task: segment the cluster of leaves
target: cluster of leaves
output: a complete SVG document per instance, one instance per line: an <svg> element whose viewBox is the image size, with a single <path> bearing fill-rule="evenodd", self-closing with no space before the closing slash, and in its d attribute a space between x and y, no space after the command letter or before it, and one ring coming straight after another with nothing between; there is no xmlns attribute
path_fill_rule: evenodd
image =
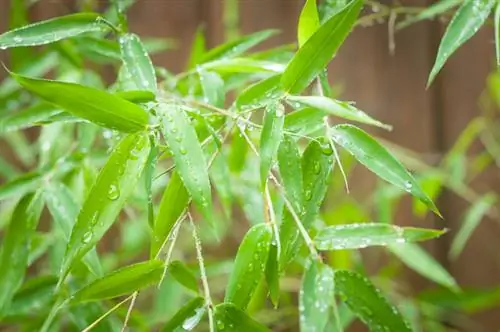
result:
<svg viewBox="0 0 500 332"><path fill-rule="evenodd" d="M0 187L4 232L0 260L0 321L42 331L67 328L116 330L129 325L146 330L159 325L162 331L191 330L197 326L212 331L267 331L269 324L279 326L288 313L265 309L267 297L276 308L293 302L286 292L286 275L302 274L298 291L298 323L303 331L340 331L357 317L374 331L409 331L415 328L411 309L399 312L362 272L362 268L337 268L330 262L335 252L381 245L418 273L455 292L458 288L451 275L414 242L437 238L446 231L393 225L388 213L377 223L354 223L350 220L326 224L319 214L335 168L345 177L344 164L354 159L391 185L378 195L390 206L405 192L418 199L420 209L441 215L424 188L435 194L448 174L445 170L430 178L416 179L380 141L352 123L391 129L348 102L335 99L325 69L358 20L363 0L324 5L319 12L315 0L307 0L298 21L298 51L286 46L259 52L247 52L254 46L274 35L275 31L256 32L206 51L201 29L195 37L187 70L176 75L151 63L150 54L166 47L163 40L143 40L128 30L125 12L131 3L118 0L106 14L79 13L30 24L13 20L15 26L22 25L0 35L0 49L13 51L10 76L0 87L0 134L16 148L19 160L36 168L22 175L6 161L0 159L0 172L8 181ZM430 82L450 54L470 36L454 32L453 25L472 10L484 13L465 28L474 30L485 21L493 5L468 0L457 13L445 37ZM236 230L233 206L239 204L251 226L241 240L236 256L228 261L205 263L202 242L222 248ZM454 248L454 256L459 254L472 230L495 200L490 194L471 208L472 220ZM117 67L117 79L108 87L86 61ZM95 248L116 229L121 230L119 249L102 253ZM132 309L140 298L156 300L149 317ZM36 148L28 145L21 130L41 125ZM451 156L462 157L472 138L468 135ZM49 225L38 225L45 207L50 215ZM31 53L28 47L46 45L41 53ZM35 78L51 73L56 80ZM23 5L13 7L14 12L23 14ZM40 272L36 276L26 272L32 267ZM448 186L463 188L458 180ZM195 241L177 241L186 235ZM197 264L189 264L191 251ZM122 307L128 300L128 311Z"/></svg>

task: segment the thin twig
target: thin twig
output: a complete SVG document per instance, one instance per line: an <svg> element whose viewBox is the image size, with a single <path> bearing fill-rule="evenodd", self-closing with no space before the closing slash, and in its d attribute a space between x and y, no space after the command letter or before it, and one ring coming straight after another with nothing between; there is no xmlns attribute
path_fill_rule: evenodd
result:
<svg viewBox="0 0 500 332"><path fill-rule="evenodd" d="M132 298L133 294L128 297L114 306L105 313L98 318L83 330L81 331L83 332L87 332L94 328L96 325L109 315L119 308L119 307Z"/></svg>
<svg viewBox="0 0 500 332"><path fill-rule="evenodd" d="M173 252L177 238L180 227L182 223L186 217L187 207L181 214L181 215L175 223L170 236L168 236L164 242L164 244L170 240L171 242L168 250L167 253L164 264L164 270L160 280L158 284L158 288L160 288L161 284L162 284L168 270L168 266L170 262ZM160 254L163 247L163 244L162 247L157 253L155 258L157 258ZM188 202L188 207L190 203L191 202Z"/></svg>
<svg viewBox="0 0 500 332"><path fill-rule="evenodd" d="M132 294L131 298L132 296L131 302L128 308L124 322L122 327L121 332L125 332L126 328L132 312L134 306L139 293L140 292L136 291Z"/></svg>

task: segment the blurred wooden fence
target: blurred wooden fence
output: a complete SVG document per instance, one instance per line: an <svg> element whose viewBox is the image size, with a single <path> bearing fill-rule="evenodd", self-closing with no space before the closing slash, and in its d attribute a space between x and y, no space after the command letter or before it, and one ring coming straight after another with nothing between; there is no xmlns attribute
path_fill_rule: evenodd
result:
<svg viewBox="0 0 500 332"><path fill-rule="evenodd" d="M431 156L439 156L451 146L468 121L478 114L478 99L485 85L487 75L493 67L494 46L492 28L483 29L451 58L429 91L425 89L426 80L435 57L438 44L445 26L438 22L424 22L397 33L395 37L396 48L394 55L390 55L388 49L388 29L385 23L366 28L357 28L344 45L331 66L331 82L342 83L344 89L343 98L355 101L360 108L374 114L377 118L395 126L393 133L378 133L401 145ZM223 0L139 0L129 14L132 30L142 35L175 38L178 42L178 49L154 57L157 63L174 71L182 70L188 57L190 44L196 28L201 24L205 25L208 44L212 46L224 40ZM498 246L499 227L495 220L486 220L473 236L465 251L457 261L451 262L446 258L451 237L447 236L433 243L431 249L464 287L484 287L498 285L500 280L500 260ZM296 21L304 0L239 0L240 31L244 34L268 28L280 29L282 33L265 44L269 46L294 41L296 33ZM437 203L445 218L443 222L435 219L426 221L425 226L438 226L456 229L460 223L466 203L449 192ZM31 20L38 20L70 12L78 0L41 0L31 11ZM475 317L487 326L486 331L496 331L500 326L497 309ZM482 175L477 188L500 188L498 172ZM0 32L7 29L9 0L0 0ZM406 205L404 211L399 211L397 222L401 224L425 224L412 218L409 212L410 206ZM427 5L425 0L402 1L406 5ZM414 277L417 287L424 284L422 279ZM364 182L357 180L354 185L365 186Z"/></svg>

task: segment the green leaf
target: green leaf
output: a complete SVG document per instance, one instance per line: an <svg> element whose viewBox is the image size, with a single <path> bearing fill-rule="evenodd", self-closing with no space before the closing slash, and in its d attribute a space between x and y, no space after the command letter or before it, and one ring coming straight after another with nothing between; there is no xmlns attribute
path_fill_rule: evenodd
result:
<svg viewBox="0 0 500 332"><path fill-rule="evenodd" d="M205 312L204 304L205 300L201 297L198 297L191 300L179 309L175 314L163 327L160 331L163 332L174 332L181 328L185 330L192 330L198 324Z"/></svg>
<svg viewBox="0 0 500 332"><path fill-rule="evenodd" d="M259 224L252 227L246 234L239 247L234 263L233 269L229 278L225 294L224 302L228 302L233 303L237 308L245 309L250 301L256 288L258 283L262 279L269 252L272 236L271 227L266 224Z"/></svg>
<svg viewBox="0 0 500 332"><path fill-rule="evenodd" d="M34 46L48 44L84 33L102 31L107 27L105 20L96 13L78 13L38 22L6 32L0 36L0 49L4 49L13 47Z"/></svg>
<svg viewBox="0 0 500 332"><path fill-rule="evenodd" d="M223 79L215 72L210 72L202 70L198 70L201 85L203 92L204 98L204 102L220 108L224 107L224 97L225 99L224 83Z"/></svg>
<svg viewBox="0 0 500 332"><path fill-rule="evenodd" d="M23 129L31 127L38 124L42 121L46 120L52 116L56 115L61 113L62 111L50 105L46 104L37 104L35 105L23 110L9 113L6 112L0 115L0 134Z"/></svg>
<svg viewBox="0 0 500 332"><path fill-rule="evenodd" d="M318 11L316 3L316 0L307 0L302 10L299 18L298 29L298 42L300 47L317 31L320 26Z"/></svg>
<svg viewBox="0 0 500 332"><path fill-rule="evenodd" d="M254 320L250 317L243 311L234 305L230 303L224 303L217 305L214 309L214 319L216 323L216 331L233 332L267 332L271 331L265 326L261 324Z"/></svg>
<svg viewBox="0 0 500 332"><path fill-rule="evenodd" d="M361 163L381 178L397 187L406 191L416 197L426 205L431 210L439 216L441 216L438 210L432 201L425 192L423 192L418 183L414 178L394 156L367 133L356 127L351 125L337 125L331 129L332 139L351 154Z"/></svg>
<svg viewBox="0 0 500 332"><path fill-rule="evenodd" d="M28 265L28 259L30 251L30 244L36 228L38 224L40 215L42 208L42 202L38 194L30 194L23 197L17 205L12 215L11 220L5 231L0 252L0 282L0 316L2 316L8 308L15 293L21 285Z"/></svg>
<svg viewBox="0 0 500 332"><path fill-rule="evenodd" d="M125 67L130 74L134 82L138 89L147 90L155 92L157 89L157 85L154 67L146 50L139 37L134 34L126 34L119 37L119 41L122 59Z"/></svg>
<svg viewBox="0 0 500 332"><path fill-rule="evenodd" d="M272 36L277 34L277 30L265 30L249 35L245 36L241 38L219 46L208 51L202 58L200 62L205 63L210 61L227 59L236 57L242 55L246 51L256 45L271 37Z"/></svg>
<svg viewBox="0 0 500 332"><path fill-rule="evenodd" d="M199 26L196 31L191 47L189 59L188 64L188 70L194 68L197 64L201 63L203 57L206 52L206 42L204 34L204 30L203 26Z"/></svg>
<svg viewBox="0 0 500 332"><path fill-rule="evenodd" d="M388 245L388 249L407 266L428 279L451 289L457 290L458 286L453 277L428 253L417 245L408 243L403 245L393 244Z"/></svg>
<svg viewBox="0 0 500 332"><path fill-rule="evenodd" d="M458 232L455 236L451 245L450 252L450 257L455 260L460 254L464 248L468 240L481 221L496 201L495 195L490 193L485 195L479 199L475 201L465 214L460 230Z"/></svg>
<svg viewBox="0 0 500 332"><path fill-rule="evenodd" d="M283 73L281 80L281 85L284 90L291 94L300 94L311 82L327 65L335 54L351 30L357 18L363 3L361 0L354 0L341 11L324 23L320 27L297 52L288 65Z"/></svg>
<svg viewBox="0 0 500 332"><path fill-rule="evenodd" d="M173 173L163 194L159 207L154 226L153 235L151 246L150 256L155 257L164 242L169 236L176 222L187 207L189 202L189 195L177 171Z"/></svg>
<svg viewBox="0 0 500 332"><path fill-rule="evenodd" d="M351 311L373 331L379 332L386 331L399 331L397 332L411 331L407 324L395 307L391 306L387 301L368 279L357 273L352 271L339 270L335 272L334 280L335 284L335 292L340 295Z"/></svg>
<svg viewBox="0 0 500 332"><path fill-rule="evenodd" d="M261 186L263 189L266 185L267 179L281 142L283 135L284 114L285 110L281 103L267 106L263 122L263 127L260 139L260 170Z"/></svg>
<svg viewBox="0 0 500 332"><path fill-rule="evenodd" d="M334 272L329 266L317 261L308 261L304 274L299 295L299 304L300 326L300 331L323 331L328 322L330 308L335 300L334 293Z"/></svg>
<svg viewBox="0 0 500 332"><path fill-rule="evenodd" d="M200 143L197 137L196 132L184 110L178 106L170 104L161 104L158 109L162 118L162 125L165 137L173 156L176 168L187 190L191 196L196 206L206 220L213 225L214 221L211 192L211 187L205 157Z"/></svg>
<svg viewBox="0 0 500 332"><path fill-rule="evenodd" d="M70 303L75 304L84 302L95 301L113 298L129 294L147 287L160 281L164 269L164 265L162 261L155 260L151 260L127 266L112 272L99 279L96 280L74 293L70 299Z"/></svg>
<svg viewBox="0 0 500 332"><path fill-rule="evenodd" d="M114 149L106 163L101 170L82 207L72 231L66 250L61 272L61 281L65 278L75 262L83 257L104 235L115 220L127 199L132 193L145 165L150 149L150 143L146 133L130 134L123 138Z"/></svg>
<svg viewBox="0 0 500 332"><path fill-rule="evenodd" d="M293 102L297 102L303 105L311 107L322 111L328 114L336 116L345 119L375 126L390 130L393 128L376 120L347 102L343 102L329 98L320 96L288 96L287 99Z"/></svg>
<svg viewBox="0 0 500 332"><path fill-rule="evenodd" d="M280 63L268 61L256 60L249 58L234 58L230 59L217 60L205 63L199 66L206 70L212 70L221 73L280 73L284 71L284 66Z"/></svg>
<svg viewBox="0 0 500 332"><path fill-rule="evenodd" d="M265 275L266 281L269 291L269 295L272 302L276 309L278 307L280 295L280 283L279 266L278 245L271 244L269 252L268 259L266 264Z"/></svg>
<svg viewBox="0 0 500 332"><path fill-rule="evenodd" d="M134 104L107 92L76 84L56 81L29 78L17 74L11 73L12 76L25 88L41 98L73 114L102 126L126 132L137 132L145 129L148 124L148 114L140 107Z"/></svg>
<svg viewBox="0 0 500 332"><path fill-rule="evenodd" d="M297 210L301 210L303 203L303 177L296 175L303 174L302 167L301 156L298 144L288 136L285 136L278 149L278 164L280 175L286 195L290 201Z"/></svg>
<svg viewBox="0 0 500 332"><path fill-rule="evenodd" d="M445 233L445 230L439 230L408 227L401 227L394 225L378 223L362 223L360 224L350 224L331 226L321 229L314 239L315 245L319 250L331 250L354 249L365 248L371 246L386 246L394 244L410 242L423 241L435 238Z"/></svg>
<svg viewBox="0 0 500 332"><path fill-rule="evenodd" d="M150 91L146 90L130 90L126 91L121 91L116 93L115 95L123 99L124 99L133 103L144 103L151 102L155 101L156 97L154 93Z"/></svg>
<svg viewBox="0 0 500 332"><path fill-rule="evenodd" d="M463 44L475 34L484 23L488 17L496 1L494 0L465 0L461 6L456 12L448 26L439 46L438 53L427 83L428 88L431 85L434 79L450 56Z"/></svg>
<svg viewBox="0 0 500 332"><path fill-rule="evenodd" d="M421 11L416 15L408 18L402 21L396 25L396 29L402 29L410 25L420 21L432 19L439 15L440 15L448 11L462 3L462 0L442 0L437 2L436 2Z"/></svg>
<svg viewBox="0 0 500 332"><path fill-rule="evenodd" d="M243 112L261 108L273 102L277 99L280 98L283 92L280 88L279 83L281 79L281 74L271 76L252 85L245 89L237 98L235 102L238 111Z"/></svg>
<svg viewBox="0 0 500 332"><path fill-rule="evenodd" d="M25 193L34 191L39 188L43 178L43 173L36 171L35 172L27 173L16 178L0 186L0 200L16 195L20 195Z"/></svg>
<svg viewBox="0 0 500 332"><path fill-rule="evenodd" d="M326 114L324 112L314 108L304 108L288 113L285 117L285 130L301 135L310 135L316 133L320 131L324 131L325 126L323 120Z"/></svg>
<svg viewBox="0 0 500 332"><path fill-rule="evenodd" d="M199 290L198 285L198 281L193 273L185 264L177 260L172 262L168 266L168 271L172 276L175 280L188 289L198 293Z"/></svg>
<svg viewBox="0 0 500 332"><path fill-rule="evenodd" d="M49 307L53 298L55 288L57 281L57 277L47 275L47 276L32 277L24 283L14 296L10 305L4 317L6 323L10 317L22 316L29 317L35 312L40 312Z"/></svg>

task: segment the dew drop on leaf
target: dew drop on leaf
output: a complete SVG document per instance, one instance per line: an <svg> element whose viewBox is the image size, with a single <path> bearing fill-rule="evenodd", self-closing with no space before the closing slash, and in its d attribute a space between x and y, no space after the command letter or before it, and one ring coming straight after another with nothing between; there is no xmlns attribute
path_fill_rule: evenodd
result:
<svg viewBox="0 0 500 332"><path fill-rule="evenodd" d="M82 239L82 242L85 244L89 243L91 240L93 236L93 232L91 231L89 231L85 233Z"/></svg>
<svg viewBox="0 0 500 332"><path fill-rule="evenodd" d="M110 200L115 200L119 198L120 194L119 187L115 184L111 184L108 191L108 195L107 195Z"/></svg>

